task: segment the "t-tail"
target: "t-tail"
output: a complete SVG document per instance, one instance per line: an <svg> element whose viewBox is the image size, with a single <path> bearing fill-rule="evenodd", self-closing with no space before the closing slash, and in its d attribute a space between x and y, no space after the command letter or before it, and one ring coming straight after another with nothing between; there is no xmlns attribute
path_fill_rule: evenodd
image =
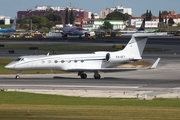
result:
<svg viewBox="0 0 180 120"><path fill-rule="evenodd" d="M144 31L145 29L145 17L141 25L141 27L137 30L140 31Z"/></svg>
<svg viewBox="0 0 180 120"><path fill-rule="evenodd" d="M16 16L15 18L12 25L10 29L12 30L16 30Z"/></svg>
<svg viewBox="0 0 180 120"><path fill-rule="evenodd" d="M129 42L123 50L123 52L129 54L131 57L132 55L134 60L142 59L141 55L142 55L144 49L148 38L147 34L137 33L135 34L133 34L130 41Z"/></svg>

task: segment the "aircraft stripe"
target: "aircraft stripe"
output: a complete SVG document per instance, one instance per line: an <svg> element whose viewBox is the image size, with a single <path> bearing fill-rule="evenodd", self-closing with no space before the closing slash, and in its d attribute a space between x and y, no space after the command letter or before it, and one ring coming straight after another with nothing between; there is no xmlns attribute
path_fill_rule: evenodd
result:
<svg viewBox="0 0 180 120"><path fill-rule="evenodd" d="M50 59L40 59L38 60L29 61L25 62L16 64L19 65L28 63L32 63L37 61L50 60L52 61L53 60ZM104 58L102 59L82 59L78 60L78 58L77 61L82 61L80 60L89 61L99 61L97 60L101 61L100 60L102 61L106 59ZM73 59L63 59L59 60L55 59L55 60L54 59L53 62L55 61L58 60L56 61L61 62L61 60L64 60L64 62L68 62L69 60L72 61L76 60L76 59L71 60Z"/></svg>

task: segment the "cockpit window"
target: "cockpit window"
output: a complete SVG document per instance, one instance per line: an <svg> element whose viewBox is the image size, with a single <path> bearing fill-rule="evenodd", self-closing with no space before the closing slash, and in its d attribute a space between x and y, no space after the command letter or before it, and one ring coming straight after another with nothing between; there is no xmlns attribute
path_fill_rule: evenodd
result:
<svg viewBox="0 0 180 120"><path fill-rule="evenodd" d="M19 58L15 59L15 61L20 61L21 59L22 58Z"/></svg>

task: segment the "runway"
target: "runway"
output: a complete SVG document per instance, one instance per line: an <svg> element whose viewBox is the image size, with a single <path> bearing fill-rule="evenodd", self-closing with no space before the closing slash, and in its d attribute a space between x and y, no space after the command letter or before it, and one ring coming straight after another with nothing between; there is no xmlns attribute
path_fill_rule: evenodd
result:
<svg viewBox="0 0 180 120"><path fill-rule="evenodd" d="M93 74L88 72L88 79L80 79L76 73L62 74L29 75L21 75L21 79L14 79L14 75L0 75L0 87L1 89L17 91L29 92L42 93L51 94L68 95L72 96L91 97L103 97L132 98L136 98L138 94L141 97L145 96L151 99L155 97L171 98L175 98L180 97L180 82L179 78L180 78L179 70L166 69L162 68L151 70L125 72L105 73L101 73L102 79L97 80L93 78Z"/></svg>
<svg viewBox="0 0 180 120"><path fill-rule="evenodd" d="M164 49L169 49L164 51L158 52L143 52L143 60L148 61L152 63L159 57L161 57L161 60L157 68L158 69L135 71L122 72L108 73L100 73L103 79L94 79L92 73L87 73L89 79L81 79L76 73L60 74L26 75L22 74L20 79L14 79L15 75L0 75L0 90L17 91L30 92L50 94L66 95L70 96L93 97L107 97L114 98L112 97L121 98L137 98L135 97L142 98L151 99L157 97L162 98L160 97L167 98L175 98L180 97L180 54L179 43L178 39L173 39L172 41L166 40L167 42L163 43L163 40L159 40L156 45L154 41L150 41L150 44L147 43L146 47L156 47ZM18 55L17 53L12 57L17 57ZM91 44L95 44L94 40ZM178 41L176 45L175 41ZM111 42L107 44L112 44ZM7 55L3 56L6 57ZM5 55L1 53L0 54Z"/></svg>

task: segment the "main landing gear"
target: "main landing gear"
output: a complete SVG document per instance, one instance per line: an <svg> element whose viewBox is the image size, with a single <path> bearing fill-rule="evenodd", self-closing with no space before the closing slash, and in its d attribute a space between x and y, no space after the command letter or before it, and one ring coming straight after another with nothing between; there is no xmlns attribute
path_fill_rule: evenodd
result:
<svg viewBox="0 0 180 120"><path fill-rule="evenodd" d="M79 39L82 39L82 37L83 36L79 35Z"/></svg>
<svg viewBox="0 0 180 120"><path fill-rule="evenodd" d="M86 79L87 77L87 73L86 75L83 71L79 71L81 72L78 72L78 76L82 77L80 78L82 79ZM99 71L94 71L94 79L100 79L101 77L101 75L97 72Z"/></svg>
<svg viewBox="0 0 180 120"><path fill-rule="evenodd" d="M63 34L62 37L64 40L67 40L67 34Z"/></svg>

